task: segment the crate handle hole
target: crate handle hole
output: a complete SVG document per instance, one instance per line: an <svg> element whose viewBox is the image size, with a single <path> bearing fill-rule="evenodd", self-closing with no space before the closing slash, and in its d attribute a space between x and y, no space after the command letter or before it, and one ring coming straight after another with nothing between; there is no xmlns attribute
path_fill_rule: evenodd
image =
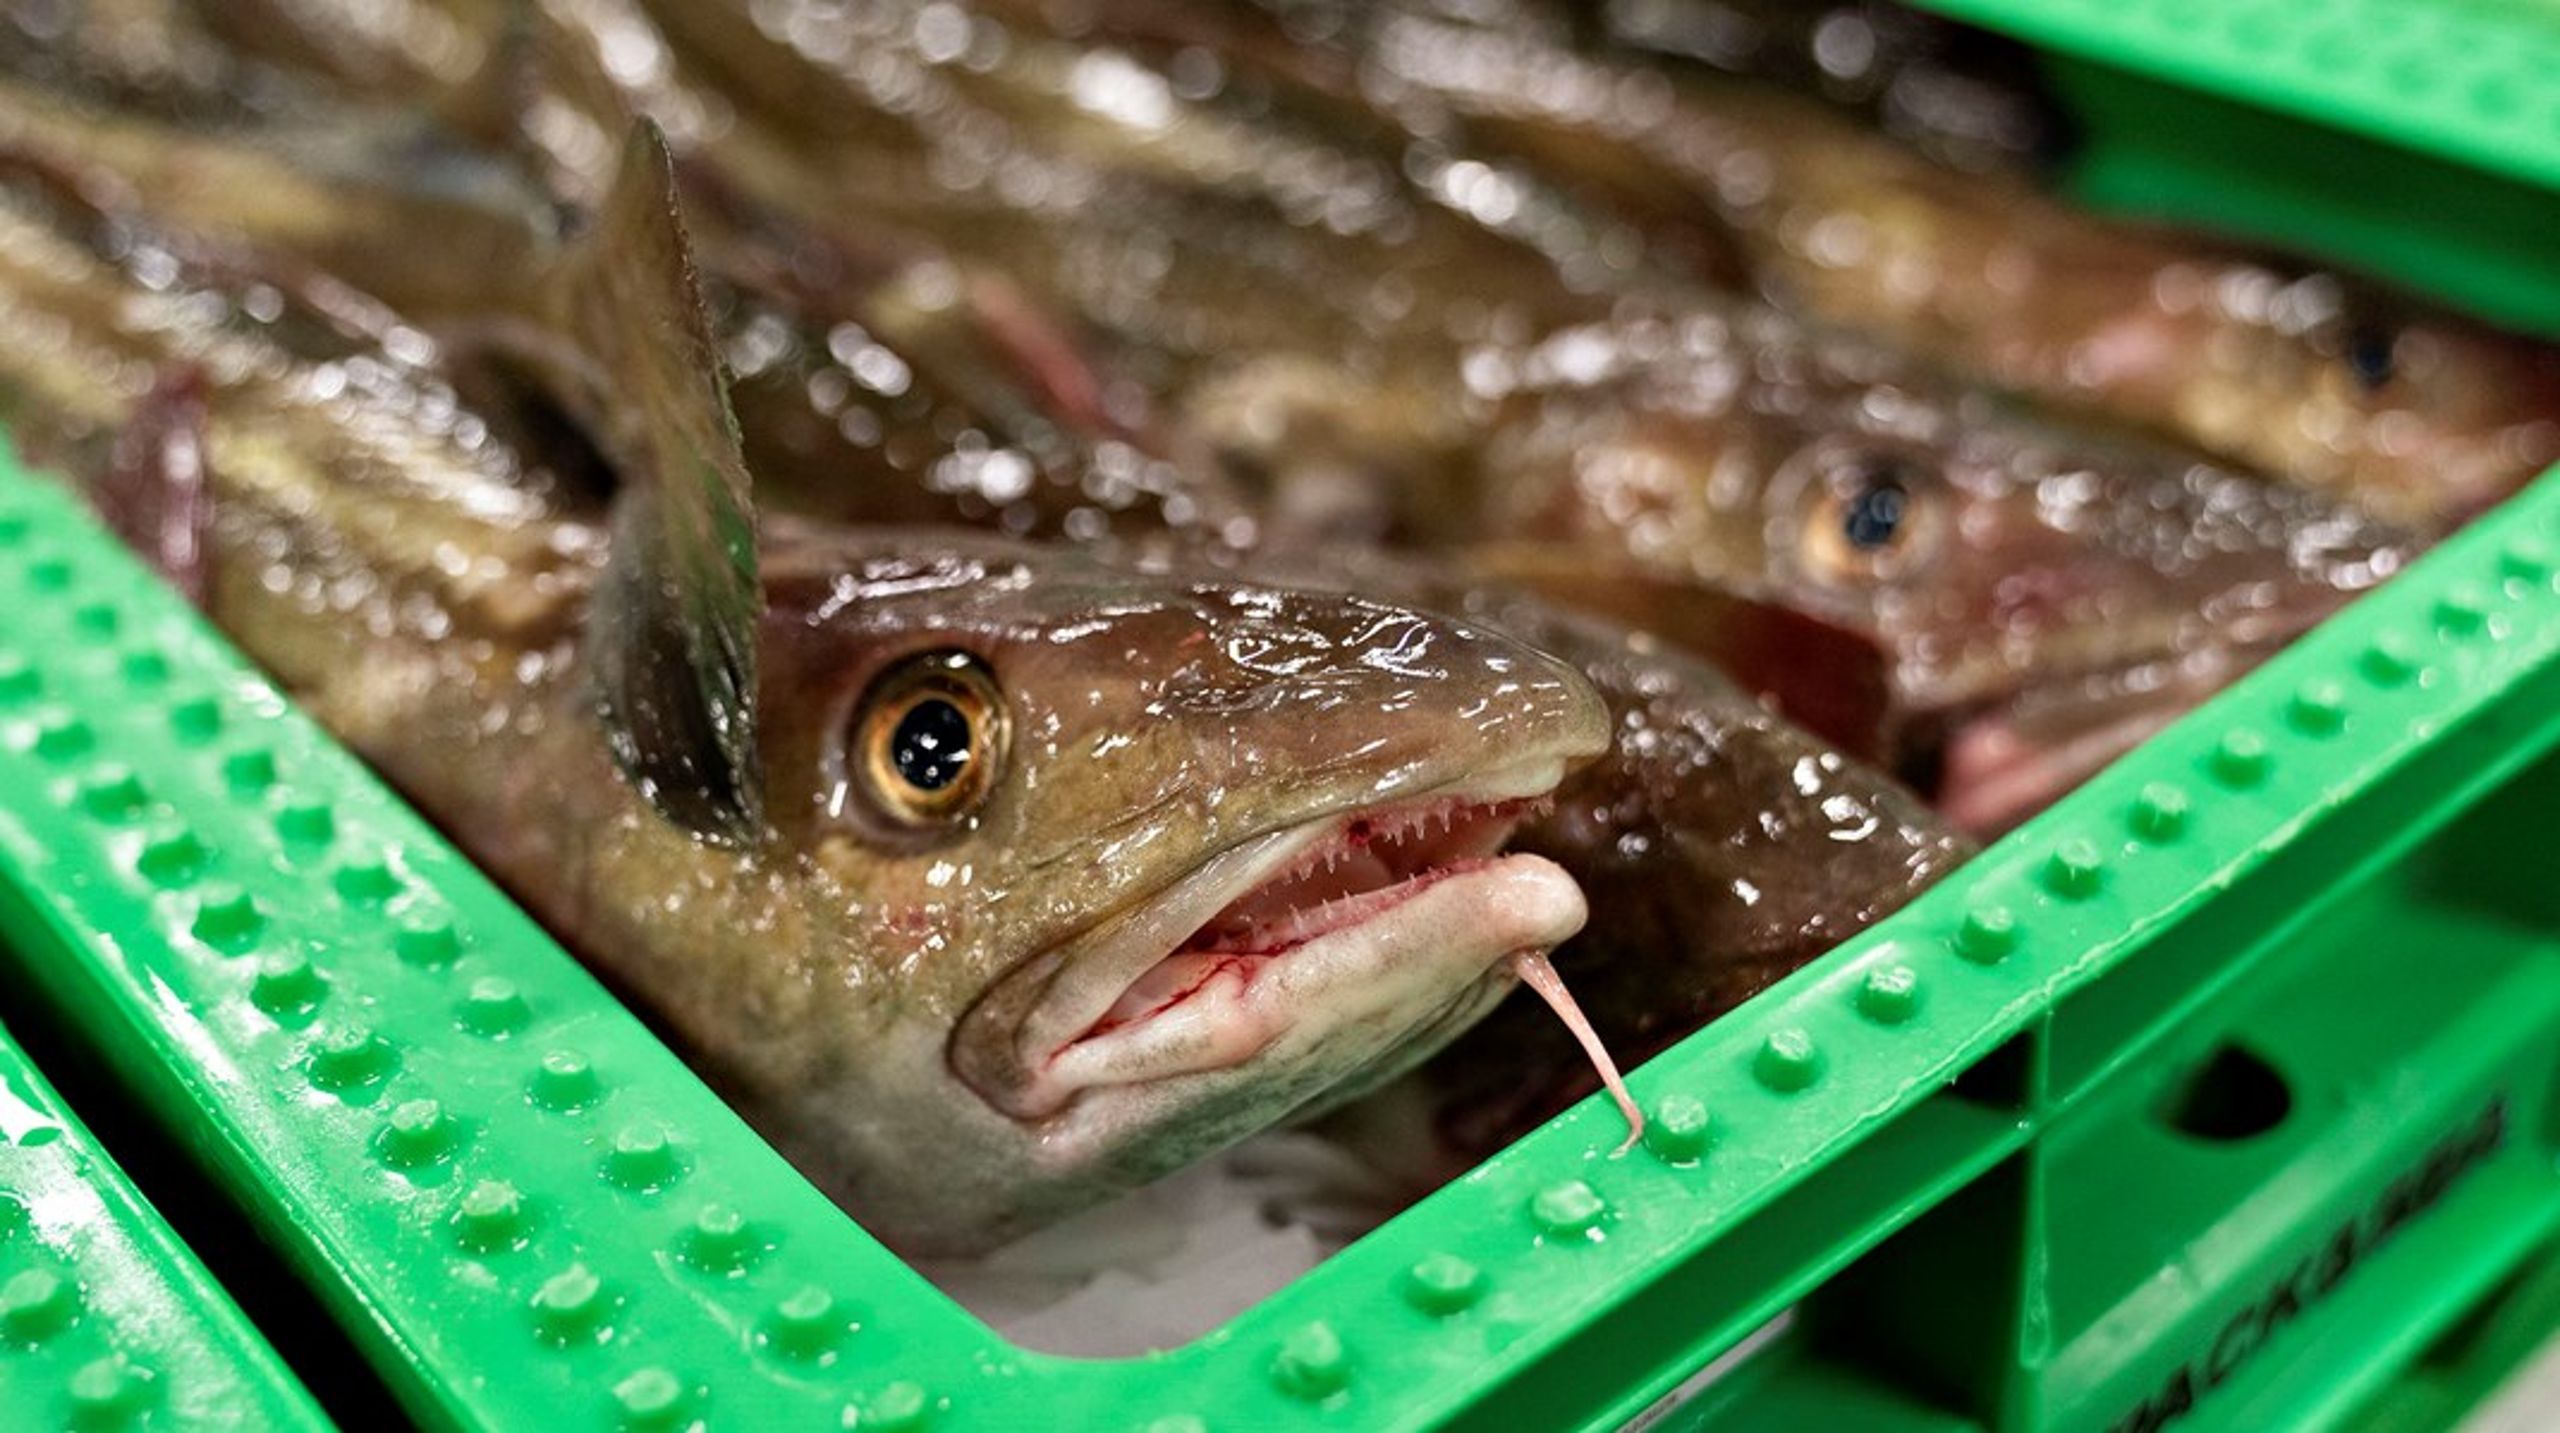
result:
<svg viewBox="0 0 2560 1433"><path fill-rule="evenodd" d="M2284 1076L2262 1057L2237 1045L2225 1044L2175 1088L2162 1116L2169 1127L2196 1139L2214 1142L2235 1142L2262 1136L2281 1125L2291 1110L2292 1096Z"/></svg>

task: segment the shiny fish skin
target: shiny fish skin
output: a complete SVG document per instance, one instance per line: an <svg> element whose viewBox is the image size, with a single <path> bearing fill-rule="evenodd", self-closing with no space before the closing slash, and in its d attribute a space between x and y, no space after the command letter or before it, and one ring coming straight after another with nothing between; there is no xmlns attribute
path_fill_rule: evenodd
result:
<svg viewBox="0 0 2560 1433"><path fill-rule="evenodd" d="M1559 656L1585 675L1608 703L1614 730L1610 751L1560 785L1553 809L1522 825L1515 844L1558 861L1582 884L1592 907L1585 928L1552 956L1603 1043L1629 1069L1907 903L1976 851L1904 787L1783 720L1717 669L1628 627L1559 607L1526 591L1425 562L1336 556L1324 563L1275 561L1284 580L1346 584L1483 622ZM1420 1072L1435 1126L1451 1153L1472 1164L1600 1086L1569 1033L1527 994L1517 994ZM1756 620L1784 633L1782 655L1814 660L1802 636L1764 615ZM1853 665L1847 652L1824 651L1833 667Z"/></svg>
<svg viewBox="0 0 2560 1433"><path fill-rule="evenodd" d="M1718 279L1741 274L1768 296L1822 320L1876 334L1955 373L2068 410L2156 431L2237 465L2354 500L2382 518L2431 534L2459 525L2560 458L2560 347L2507 333L2334 271L2071 208L2016 173L1961 174L1808 99L1618 54L1583 54L1555 41L1556 7L1517 0L1472 23L1450 23L1415 2L1367 8L1356 36L1360 82L1397 105L1426 105L1457 117L1476 138L1562 179L1655 237L1659 249Z"/></svg>
<svg viewBox="0 0 2560 1433"><path fill-rule="evenodd" d="M964 522L1037 538L1195 527L1214 537L1241 521L1237 501L1205 475L1175 475L1168 455L1179 445L1146 424L1057 403L1035 383L1052 370L1036 326L1010 316L1003 283L893 248L856 252L705 181L697 189L707 280L753 465L767 487L802 512L860 522ZM396 111L339 106L329 119L244 117L210 133L115 113L0 79L0 156L128 193L189 242L292 286L315 274L346 281L466 359L537 311L562 226L547 194L524 167L459 147L457 139ZM407 237L424 230L442 238L424 251Z"/></svg>
<svg viewBox="0 0 2560 1433"><path fill-rule="evenodd" d="M1868 449L1930 469L1968 416L1997 428L1997 411L1958 415L1878 352L1816 340L1763 311L1657 299L1648 306L1586 296L1559 281L1547 257L1407 200L1434 239L1425 256L1501 256L1495 290L1516 278L1525 294L1550 294L1535 321L1506 326L1499 314L1452 333L1440 315L1473 297L1443 292L1410 323L1332 296L1318 260L1352 280L1373 253L1404 253L1424 282L1447 284L1394 239L1369 246L1286 243L1246 257L1276 279L1311 282L1317 305L1212 305L1229 263L1215 247L1202 271L1152 295L1095 287L1109 272L1082 268L1038 285L1116 338L1116 355L1164 383L1167 394L1229 394L1246 415L1300 376L1322 373L1310 359L1338 337L1355 353L1381 353L1380 371L1410 375L1426 412L1453 412L1465 421L1426 432L1425 460L1406 467L1399 522L1494 564L1520 538L1568 534L1576 578L1614 577L1613 566L1644 575L1743 584L1857 617L1860 584L1810 581L1789 535L1821 493L1788 464L1799 454L1841 462ZM1614 892L1591 936L1563 949L1574 985L1598 984L1586 1006L1635 1052L1647 1052L1903 902L1965 849L1884 779L1830 755L1749 704L1709 670L1666 653L1625 653L1626 634L1593 630L1568 657L1601 680L1620 722L1620 743L1604 769L1522 836ZM1663 422L1713 419L1701 427L1672 427L1674 453L1691 457L1700 480L1723 465L1744 474L1730 492L1704 480L1673 496L1678 505L1752 515L1751 522L1717 522L1737 533L1729 551L1704 545L1656 567L1656 547L1612 553L1615 500L1604 484L1555 484L1573 470L1550 461L1555 435L1591 413L1617 410L1620 388ZM1935 621L1955 628L1973 597L1951 579L1898 585L1865 616L1908 656L1904 698L1954 719L1979 706L1999 707L1999 684L2040 682L2040 667L2001 644L1947 649ZM1195 152L1174 142L1145 150L1133 171L1117 168L1114 128L1087 121L1060 167L1093 166L1156 214L1192 224L1179 232L1222 244L1254 215L1253 176L1212 142ZM1966 506L1984 532L1978 574L2008 560L2031 560L2030 573L2065 571L2090 521L2086 502L2044 502L2035 481L2003 481L1994 501ZM1519 1034L1517 1100L1488 1106L1453 1129L1472 1145L1555 1106L1583 1075L1542 1021ZM1677 624L1696 640L1681 604L1653 604L1662 583L1617 583L1604 595L1578 584L1566 592L1647 624ZM1864 750L1891 757L1905 736L1938 746L1923 716L1895 719L1852 701ZM1038 260L1049 220L1025 221L972 249L979 261ZM1497 453L1485 480L1440 456L1472 445ZM1394 447L1394 427L1340 445L1348 459ZM2146 457L2126 469L2143 485L2180 486L2177 468L2157 471ZM1050 114L1040 95L998 95L998 113ZM2162 640L2140 622L2093 623L2080 632ZM1829 869L1833 843L1857 852L1834 886L1806 877ZM2140 606L2145 588L2135 572L2102 596ZM1995 468L2014 461L2009 450L1975 443L1970 460ZM2186 540L2175 501L2163 525L2171 551ZM1307 435L1286 431L1265 449L1304 453ZM2043 506L2074 514L2069 525L2039 530ZM888 199L928 217L939 196ZM1202 422L1210 432L1250 432L1255 422ZM2213 650L2210 625L2175 638ZM2234 525L2242 550L2263 549L2263 536ZM1201 264L1201 247L1172 253L1176 264ZM951 223L969 226L987 213L962 207ZM1742 885L1770 897L1756 907L1737 896ZM1560 630L1545 626L1532 642L1564 643ZM1940 662L1964 669L1964 684L1940 674ZM1507 624L1531 622L1526 606L1512 606ZM1184 219L1233 211L1234 224ZM2194 599L2194 591L2171 588L2171 607ZM1748 473L1783 473L1788 483L1749 480ZM1834 686L1839 674L1820 669L1814 686ZM1647 527L1630 525L1625 540L1646 541ZM1928 622L1889 623L1916 608ZM2016 811L1995 811L1980 820L1995 825ZM1763 791L1782 772L1790 786ZM2112 658L2073 658L2093 668Z"/></svg>
<svg viewBox="0 0 2560 1433"><path fill-rule="evenodd" d="M1591 870L1615 892L1591 938L1569 942L1561 956L1575 985L1592 984L1607 1037L1647 1053L1901 904L1939 874L1963 848L1888 780L1826 752L1755 704L1706 666L1647 648L1638 636L1449 579L1415 586L1413 563L1365 573L1356 586L1466 613L1560 653L1603 683L1619 743L1608 758L1571 783L1556 812L1531 819L1519 839L1572 871ZM1588 1073L1572 1046L1542 1022L1513 1043L1520 1099L1462 1117L1470 1138L1578 1094ZM186 167L185 144L129 145L118 169L145 195L169 195L172 185L134 160ZM233 203L214 210L190 200L174 211L273 241L287 231ZM449 309L459 288L418 288L415 277L395 269L358 275L402 294L413 308ZM259 162L255 154L225 156L233 171ZM97 156L108 147L65 142L62 149Z"/></svg>
<svg viewBox="0 0 2560 1433"><path fill-rule="evenodd" d="M1750 987L1715 961L1697 972L1678 968L1703 950L1749 949L1758 969L1789 969L1828 948L1844 930L1880 915L1920 888L1936 865L1901 859L1915 843L1946 850L1949 840L1911 812L1873 842L1901 853L1851 877L1833 848L1820 861L1783 842L1741 850L1724 834L1782 814L1793 794L1722 784L1718 771L1672 769L1661 755L1666 710L1684 710L1698 726L1691 740L1715 739L1730 751L1813 750L1803 737L1751 704L1708 668L1661 656L1639 674L1626 663L1627 634L1537 611L1525 598L1511 597L1492 626L1533 625L1519 634L1600 676L1626 742L1643 744L1604 763L1613 791L1578 780L1570 830L1551 817L1532 820L1526 837L1569 869L1606 868L1628 889L1624 913L1655 912L1659 900L1696 898L1636 895L1642 887L1686 893L1786 887L1792 870L1828 869L1837 909L1827 912L1771 904L1762 911L1770 923L1745 942L1730 939L1713 911L1686 922L1708 938L1703 948L1673 933L1684 923L1666 915L1609 913L1603 926L1642 922L1640 934L1570 946L1565 959L1569 973L1622 967L1615 981L1651 984L1656 1007L1702 1015ZM266 214L225 198L217 185L186 189L150 165L197 173L250 173L265 161L233 142L200 159L180 135L163 144L136 143L117 130L95 130L85 143L68 119L31 97L0 93L0 122L15 114L20 129L60 133L63 152L107 160L141 193L168 198L161 210L272 241L293 236ZM1816 697L1815 685L1851 681L1845 667L1805 668L1798 659L1797 693L1811 706L1847 712L1862 728L1874 726L1881 685L1861 684ZM1428 587L1412 586L1411 563L1374 570L1353 586L1460 611L1486 599L1452 580ZM374 254L359 262L355 275L431 311L454 308L461 288L418 279ZM1845 800L1910 807L1910 800L1861 767L1837 776ZM1715 630L1768 647L1786 641L1785 629L1746 615ZM1630 833L1592 824L1602 808L1653 822L1650 830ZM1695 778L1717 781L1713 791L1689 798L1647 786ZM772 502L811 512L806 487L786 487ZM1544 1081L1551 1088L1569 1088L1577 1073L1559 1067ZM833 516L840 507L820 493L814 511ZM1764 755L1753 770L1775 771L1788 763ZM877 483L891 479L844 473L846 483ZM481 300L499 307L530 305L526 298ZM1635 1024L1627 1038L1652 1037L1654 1027ZM761 356L744 370L751 381L767 359ZM1541 1046L1542 1058L1571 1053ZM947 451L966 451L958 436ZM749 409L750 433L760 410Z"/></svg>
<svg viewBox="0 0 2560 1433"><path fill-rule="evenodd" d="M959 1073L999 1057L1005 1022L971 1016L1033 975L1040 990L1106 1002L1147 947L1123 937L1251 869L1251 853L1380 804L1441 790L1532 798L1606 741L1601 708L1570 670L1490 632L1386 604L1203 576L1160 576L987 536L894 530L862 535L773 520L762 534L761 705L768 832L739 848L711 846L663 819L615 769L593 716L580 608L610 554L590 498L531 473L426 371L356 343L322 359L317 333L284 333L283 295L210 281L121 225L85 233L35 190L0 187L0 415L66 466L94 465L99 438L131 422L154 376L178 367L202 375L214 499L207 609L304 706L393 779L498 878L656 1013L732 1098L882 1235L915 1250L981 1245L1152 1177L1343 1087L1391 1074L1461 1028L1506 987L1505 952L1561 938L1581 902L1550 864L1514 856L1411 897L1475 956L1411 955L1384 996L1347 984L1342 947L1286 978L1319 983L1259 1056L1158 1077L1144 1050L1053 1117L1009 1117ZM993 794L962 826L930 839L883 829L849 778L838 734L879 673L923 651L968 650L1001 679L1013 737Z"/></svg>
<svg viewBox="0 0 2560 1433"><path fill-rule="evenodd" d="M1269 494L1265 518L1276 531L1387 530L1430 543L1602 543L1588 528L1619 525L1618 547L1660 539L1619 503L1579 479L1545 489L1579 505L1561 528L1553 505L1505 496L1556 477L1542 446L1615 385L1638 388L1650 445L1669 448L1691 513L1741 505L1807 529L1800 506L1823 497L1815 473L1879 460L1920 486L1962 489L1987 501L1959 536L1965 559L1905 566L1893 582L1807 574L1800 549L1745 528L1736 564L1722 531L1684 530L1709 547L1637 564L1645 592L1685 573L1807 608L1990 619L1986 635L1949 654L1938 631L1888 648L1918 663L1892 689L1913 704L1865 755L1916 766L2040 681L2077 686L2092 673L2174 669L2191 697L2265 650L2256 631L2226 633L2197 618L2230 592L2287 617L2328 610L2399 564L2402 538L2318 500L2280 496L2169 451L2073 438L1944 384L1880 348L1805 329L1771 310L1674 285L1536 176L1484 163L1423 133L1402 152L1374 150L1375 124L1337 126L1339 102L1176 73L1177 61L981 17L954 31L948 55L919 10L665 4L649 8L682 28L663 52L679 74L687 55L717 47L719 74L769 76L772 93L814 93L833 75L837 100L797 174L817 192L1005 273L1097 336L1105 361ZM1644 626L1675 609L1636 610L1580 581L1571 594ZM2116 501L2045 501L2077 481Z"/></svg>
<svg viewBox="0 0 2560 1433"><path fill-rule="evenodd" d="M1419 140L1400 158L1345 107L1153 68L1144 53L1068 42L951 8L646 5L638 0L545 0L561 50L625 43L648 58L609 98L556 64L548 82L590 111L622 104L656 113L720 188L779 223L902 257L895 275L997 273L1089 347L1105 386L1192 441L1167 444L1179 496L1212 507L1183 452L1214 451L1277 536L1392 531L1433 545L1548 542L1620 557L1574 563L1571 588L1549 588L1714 654L1718 632L1677 630L1684 606L1667 584L1704 579L1823 614L1873 612L1902 670L1889 689L1902 708L1864 732L1838 726L1783 685L1779 697L1852 751L1922 776L1978 722L2069 750L2084 771L2119 714L2093 700L2075 732L2057 707L2029 726L2006 722L2004 704L2113 673L2126 688L2200 694L2266 650L2263 632L2220 629L2198 613L2257 619L2224 598L2241 591L2298 625L2396 567L2401 540L2314 502L2282 499L2159 450L2070 439L1933 379L1888 352L1807 330L1769 309L1668 286L1603 226L1524 175ZM1902 475L1922 509L1964 508L1963 558L1901 563L1890 582L1822 560L1824 507L1861 470ZM2014 819L2032 788L2011 768L2034 757L2013 740L1968 748L2008 753L1986 821ZM1597 421L1625 430L1560 468L1555 437ZM572 183L592 183L593 163L564 141L553 156ZM906 328L884 320L870 337L923 366ZM1620 457L1676 490L1652 493L1607 471ZM842 489L913 492L911 474ZM782 410L811 389L782 368ZM799 430L750 421L759 436Z"/></svg>
<svg viewBox="0 0 2560 1433"><path fill-rule="evenodd" d="M1759 595L1872 640L1887 656L1884 726L1864 730L1824 719L1809 692L1789 705L1853 754L1909 769L1966 745L1969 725L2002 726L2005 707L2053 701L2043 733L2059 755L2073 708L2096 731L2135 705L2190 704L2402 566L2412 545L2396 531L2318 497L2136 447L2114 451L2015 420L1971 421L1988 407L1894 404L1875 391L1802 389L1788 409L1771 408L1731 371L1726 339L1712 334L1693 348L1672 317L1642 317L1563 335L1510 366L1524 415L1495 447L1477 566L1636 623L1686 581ZM2093 769L2083 752L2032 801L2016 770L1999 773L2010 798L1985 806L1960 789L1974 766L1947 772L1947 796L1977 831L2005 828ZM1837 540L1844 509L1883 474L1904 502L1893 541L1871 551ZM1760 454L1700 444L1704 430L1767 446ZM1754 485L1731 474L1772 462L1779 480ZM1701 424L1732 405L1736 421ZM1764 679L1786 695L1784 669Z"/></svg>

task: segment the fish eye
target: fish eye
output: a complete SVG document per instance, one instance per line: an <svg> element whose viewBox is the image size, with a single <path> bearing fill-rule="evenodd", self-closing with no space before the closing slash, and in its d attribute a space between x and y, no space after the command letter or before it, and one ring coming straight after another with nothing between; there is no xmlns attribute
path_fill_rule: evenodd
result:
<svg viewBox="0 0 2560 1433"><path fill-rule="evenodd" d="M1890 474L1870 480L1844 499L1839 510L1843 537L1855 549L1872 552L1887 547L1898 537L1909 501L1909 490Z"/></svg>
<svg viewBox="0 0 2560 1433"><path fill-rule="evenodd" d="M1806 563L1817 576L1842 582L1892 576L1916 559L1927 542L1932 516L1920 468L1900 456L1864 452L1835 463L1813 487L1811 507L1804 517L1799 539Z"/></svg>
<svg viewBox="0 0 2560 1433"><path fill-rule="evenodd" d="M1000 691L984 663L962 651L935 651L906 659L878 676L856 705L849 729L852 773L869 806L894 825L911 830L947 827L977 810L992 789L1003 762L1008 736L1007 714Z"/></svg>
<svg viewBox="0 0 2560 1433"><path fill-rule="evenodd" d="M2392 330L2379 324L2367 322L2356 325L2347 335L2342 352L2345 365L2362 390L2368 393L2376 392L2391 382L2397 372L2397 336Z"/></svg>

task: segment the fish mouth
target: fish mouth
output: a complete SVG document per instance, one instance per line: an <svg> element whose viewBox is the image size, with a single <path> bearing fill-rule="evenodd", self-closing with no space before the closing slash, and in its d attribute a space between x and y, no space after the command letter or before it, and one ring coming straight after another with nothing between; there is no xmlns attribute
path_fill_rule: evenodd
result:
<svg viewBox="0 0 2560 1433"><path fill-rule="evenodd" d="M1930 779L1913 783L1930 792L1942 815L1969 834L1987 839L2022 823L2173 723L2273 654L2274 645L2226 649L2179 662L2129 663L1977 711L1947 727L1942 740L1922 755Z"/></svg>
<svg viewBox="0 0 2560 1433"><path fill-rule="evenodd" d="M1566 764L1552 759L1525 763L1403 799L1332 812L1224 849L1095 931L1008 975L964 1018L951 1046L956 1073L996 1110L1027 1124L1058 1117L1087 1092L1246 1069L1338 1045L1345 1078L1446 1019L1455 1004L1482 1010L1512 978L1506 962L1521 952L1541 953L1577 932L1587 913L1579 886L1549 860L1500 850L1519 824L1549 803Z"/></svg>
<svg viewBox="0 0 2560 1433"><path fill-rule="evenodd" d="M1906 730L1897 773L1969 835L1991 837L2018 825L2253 670L2361 594L2362 585L2314 590L2249 610L2217 616L2202 635L2172 626L2155 635L2120 631L2092 661L2057 663L2028 682L1962 696L1943 690L1935 702L1915 703L1918 719ZM2377 582L2398 567L2397 553L2384 554L2369 581Z"/></svg>

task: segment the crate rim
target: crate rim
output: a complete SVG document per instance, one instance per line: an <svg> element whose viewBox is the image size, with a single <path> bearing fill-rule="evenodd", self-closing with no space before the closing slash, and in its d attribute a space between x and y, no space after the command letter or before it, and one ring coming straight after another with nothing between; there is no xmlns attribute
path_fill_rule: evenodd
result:
<svg viewBox="0 0 2560 1433"><path fill-rule="evenodd" d="M81 957L41 978L124 1050L156 1053L154 1099L218 1112L214 1161L378 1358L399 1363L413 1412L451 1422L505 1422L489 1390L513 1383L582 1389L597 1424L733 1416L740 1407L855 1410L862 1427L912 1426L938 1415L1093 1413L1152 1427L1317 1425L1351 1408L1379 1426L1428 1426L1452 1416L1847 1148L1923 1104L1948 1079L2389 771L2460 730L2523 676L2560 660L2560 469L2555 471L1880 923L1649 1063L1630 1078L1660 1131L1654 1146L1611 1159L1623 1126L1605 1101L1586 1101L1214 1331L1161 1355L1089 1361L1016 1349L871 1241L752 1134L601 988L64 497L0 459L0 591L63 597L0 635L0 772L25 794L0 807L0 882L24 908L2 917ZM381 1086L474 1119L494 1087L435 1086L419 1071L453 1036L454 989L424 1000L416 970L358 953L424 931L540 997L526 1031L570 1029L692 1159L672 1195L612 1203L587 1158L613 1131L588 1118L565 1153L500 1132L500 1115L387 1225L316 1204L337 1165L386 1186L383 1110L327 1093L321 1062L393 1059ZM214 905L254 911L290 887L253 862L237 882L155 891L132 875L138 833L97 818L89 795L115 772L142 772L174 830L196 833L214 860L275 845L271 824L298 808L335 813L337 870L395 868L419 900L394 912L328 909L315 949L334 1005L368 1012L358 1026L286 1026L261 1013L263 983L295 967L227 958L185 934ZM2168 7L1931 0L1945 12L2547 184L2560 183L2560 123L2527 141L2507 114L2469 114L2485 84L2442 95L2412 124L2376 117L2374 68L2308 90L2295 62L2251 67L2241 25L2208 42L2140 29ZM796 1317L770 1266L737 1283L705 1283L686 1268L681 1215L705 1185L777 1235L787 1264L860 1314L830 1362L778 1358L767 1335ZM537 1246L466 1258L452 1244L462 1178L495 1168L538 1210ZM527 1333L527 1300L591 1261L602 1269L618 1346L555 1345ZM402 1287L420 1253L436 1268L482 1267L496 1294L443 1301ZM118 744L142 722L181 724L210 710L220 735L159 753ZM253 750L289 757L245 815L219 763ZM207 1041L250 1079L197 1081L165 1057ZM157 653L165 692L137 695L112 660ZM79 860L103 874L77 891L45 887L46 873ZM89 938L101 908L124 942Z"/></svg>

